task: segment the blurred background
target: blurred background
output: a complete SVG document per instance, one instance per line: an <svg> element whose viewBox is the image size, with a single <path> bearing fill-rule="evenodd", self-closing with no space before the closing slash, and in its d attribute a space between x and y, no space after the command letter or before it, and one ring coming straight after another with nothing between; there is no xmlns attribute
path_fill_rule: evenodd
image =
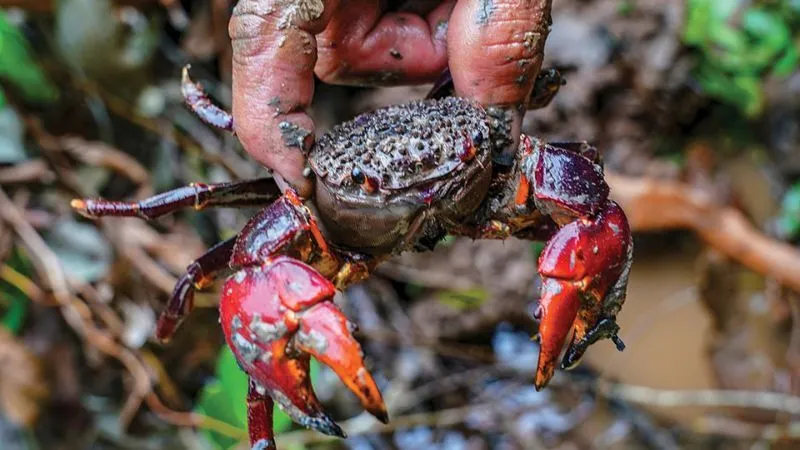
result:
<svg viewBox="0 0 800 450"><path fill-rule="evenodd" d="M568 81L550 107L527 115L524 131L553 140L587 139L601 148L613 196L624 206L635 232L635 258L627 301L620 318L626 350L618 353L608 340L594 345L578 369L559 373L544 392L534 392L532 381L538 351L531 312L539 290L535 259L543 245L520 241L489 242L449 239L431 254L407 254L383 266L376 275L335 299L361 328L358 337L386 399L392 421L384 426L362 412L354 398L330 371L317 365L312 376L318 395L351 437L343 441L298 428L280 413L274 418L280 449L739 449L800 448L800 4L798 0L557 0L544 65L558 68ZM219 104L230 107L230 45L227 35L227 0L0 0L0 449L246 449L245 378L224 346L217 318L215 288L197 296L198 307L167 347L152 340L155 322L179 274L209 246L236 233L253 211L185 211L150 224L134 219L87 221L68 208L72 197L139 198L196 181L213 182L254 177L263 171L243 152L236 139L208 128L183 107L179 85L181 67L191 62L194 74ZM321 132L361 112L422 97L429 86L365 89L318 85L312 112Z"/></svg>

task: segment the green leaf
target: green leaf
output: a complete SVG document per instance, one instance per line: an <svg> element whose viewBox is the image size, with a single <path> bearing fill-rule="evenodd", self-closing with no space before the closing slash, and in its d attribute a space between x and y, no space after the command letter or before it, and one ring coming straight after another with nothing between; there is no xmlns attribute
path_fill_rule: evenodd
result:
<svg viewBox="0 0 800 450"><path fill-rule="evenodd" d="M27 100L36 102L49 103L58 99L58 91L50 82L33 59L27 41L17 28L7 21L5 13L0 10L0 79L6 80L20 90Z"/></svg>
<svg viewBox="0 0 800 450"><path fill-rule="evenodd" d="M0 286L0 296L9 302L8 307L0 320L0 325L8 329L13 334L18 334L22 326L27 310L29 300L21 291L3 282Z"/></svg>
<svg viewBox="0 0 800 450"><path fill-rule="evenodd" d="M545 247L546 243L544 242L533 242L531 245L532 252L534 253L534 258L537 262L539 258Z"/></svg>
<svg viewBox="0 0 800 450"><path fill-rule="evenodd" d="M782 201L780 211L777 220L777 225L779 230L782 235L789 239L795 239L800 238L800 183L797 183L787 191Z"/></svg>
<svg viewBox="0 0 800 450"><path fill-rule="evenodd" d="M761 114L763 107L762 84L766 75L787 76L796 70L800 61L792 21L796 20L795 11L778 2L743 4L741 0L720 1L716 0L689 0L687 4L688 10L683 35L684 43L697 48L700 57L695 69L698 80L708 95L736 106L747 116L751 117ZM744 11L737 11L745 5Z"/></svg>
<svg viewBox="0 0 800 450"><path fill-rule="evenodd" d="M760 78L756 76L744 75L733 77L725 75L709 65L702 65L696 69L694 74L704 89L707 95L738 107L743 113L750 117L756 116L762 111L764 102L763 92Z"/></svg>
<svg viewBox="0 0 800 450"><path fill-rule="evenodd" d="M445 290L437 292L436 297L438 301L458 310L469 310L479 308L489 297L489 293L485 290L481 288L473 288L475 289L459 290Z"/></svg>
<svg viewBox="0 0 800 450"><path fill-rule="evenodd" d="M617 14L624 17L629 15L636 11L636 7L635 0L621 0L617 7Z"/></svg>
<svg viewBox="0 0 800 450"><path fill-rule="evenodd" d="M18 334L22 327L30 301L26 294L9 283L5 281L0 281L0 305L5 306L5 310L0 317L0 324L9 330L12 334ZM33 269L29 261L19 251L15 250L5 263L13 270L25 276L29 277L33 274Z"/></svg>

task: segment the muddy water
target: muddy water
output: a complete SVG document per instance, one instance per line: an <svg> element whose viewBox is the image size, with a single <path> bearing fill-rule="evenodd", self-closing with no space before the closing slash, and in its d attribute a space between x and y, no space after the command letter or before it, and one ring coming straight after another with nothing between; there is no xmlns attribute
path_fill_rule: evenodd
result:
<svg viewBox="0 0 800 450"><path fill-rule="evenodd" d="M619 321L622 328L621 336L628 348L619 353L610 342L595 345L587 355L586 360L608 378L631 384L666 389L705 389L714 387L710 366L705 355L710 323L706 311L696 296L696 261L697 251L679 247L669 251L662 248L657 252L648 252L635 259L632 269L627 300ZM661 416L687 423L702 413L704 409L687 407L686 408L652 409Z"/></svg>

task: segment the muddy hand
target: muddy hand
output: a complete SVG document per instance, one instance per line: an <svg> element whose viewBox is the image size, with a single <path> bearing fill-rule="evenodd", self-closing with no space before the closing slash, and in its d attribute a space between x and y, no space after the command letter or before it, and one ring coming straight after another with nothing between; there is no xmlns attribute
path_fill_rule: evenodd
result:
<svg viewBox="0 0 800 450"><path fill-rule="evenodd" d="M501 144L510 151L501 155L500 160L511 159L523 114L519 107L527 98L541 64L543 46L550 26L550 0L489 2L479 0L443 1L422 15L405 12L386 12L378 0L239 0L229 25L233 49L233 116L236 121L236 131L248 153L292 184L304 198L310 194L312 183L304 177L305 154L314 141L314 124L306 111L313 98L314 74L327 84L394 85L433 82L449 64L458 95L473 98L490 107L496 118L496 126L506 136Z"/></svg>

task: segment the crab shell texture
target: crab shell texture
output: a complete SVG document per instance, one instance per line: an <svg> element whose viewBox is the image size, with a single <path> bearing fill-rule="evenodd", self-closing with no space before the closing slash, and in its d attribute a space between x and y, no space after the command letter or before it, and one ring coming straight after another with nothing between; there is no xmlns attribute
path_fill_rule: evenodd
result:
<svg viewBox="0 0 800 450"><path fill-rule="evenodd" d="M309 156L309 165L317 178L314 202L326 233L336 245L370 254L381 254L394 250L414 233L440 224L453 223L474 213L486 196L491 182L492 141L486 112L480 105L464 98L451 97L441 100L425 100L379 109L338 125L318 139Z"/></svg>

